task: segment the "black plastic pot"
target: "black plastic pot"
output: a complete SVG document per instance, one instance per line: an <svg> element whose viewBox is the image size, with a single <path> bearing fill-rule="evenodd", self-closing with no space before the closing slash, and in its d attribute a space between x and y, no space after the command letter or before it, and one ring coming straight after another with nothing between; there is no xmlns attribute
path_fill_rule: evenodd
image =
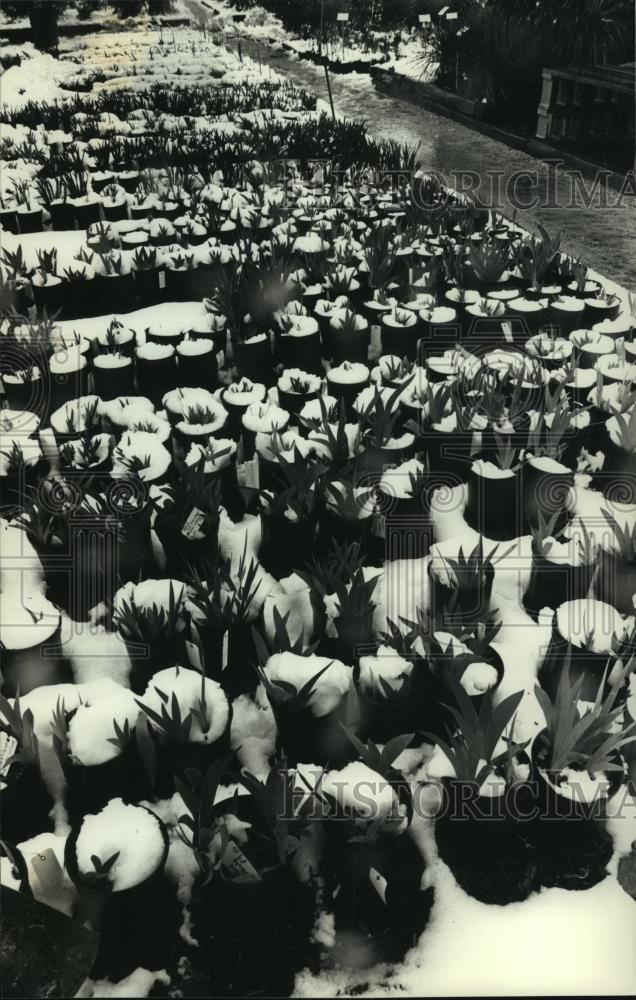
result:
<svg viewBox="0 0 636 1000"><path fill-rule="evenodd" d="M181 632L162 637L147 643L135 640L130 640L122 636L131 663L130 680L130 687L137 695L143 695L153 675L163 669L173 667L177 664L186 662L185 655L185 635Z"/></svg>
<svg viewBox="0 0 636 1000"><path fill-rule="evenodd" d="M75 229L75 215L72 203L60 200L51 202L48 207L51 219L51 225L53 230L60 231L69 231Z"/></svg>
<svg viewBox="0 0 636 1000"><path fill-rule="evenodd" d="M5 232L9 232L15 235L19 235L17 210L13 208L0 208L0 225Z"/></svg>
<svg viewBox="0 0 636 1000"><path fill-rule="evenodd" d="M636 562L625 562L618 553L601 550L597 568L594 578L594 592L596 599L613 606L623 615L634 615L634 597L636 593Z"/></svg>
<svg viewBox="0 0 636 1000"><path fill-rule="evenodd" d="M110 760L98 765L88 766L67 761L63 767L66 784L65 804L71 826L81 822L85 815L99 813L111 799L119 797L126 803L136 803L141 796L143 788L143 768L139 757L134 735L122 752Z"/></svg>
<svg viewBox="0 0 636 1000"><path fill-rule="evenodd" d="M273 380L273 361L269 336L266 335L263 339L253 342L233 342L234 359L240 378L245 377L254 382L271 385Z"/></svg>
<svg viewBox="0 0 636 1000"><path fill-rule="evenodd" d="M119 313L131 311L135 308L136 292L135 275L130 271L128 274L97 275L93 281L94 287L99 309L105 313L115 312Z"/></svg>
<svg viewBox="0 0 636 1000"><path fill-rule="evenodd" d="M529 824L510 815L506 795L500 799L479 795L477 787L451 779L443 779L444 811L435 822L435 837L439 856L450 868L459 886L471 897L487 904L503 906L525 900L533 890L536 879L537 863L535 851L527 836Z"/></svg>
<svg viewBox="0 0 636 1000"><path fill-rule="evenodd" d="M539 682L551 697L555 698L563 665L568 655L569 674L572 682L584 679L580 696L582 700L595 701L605 672L612 660L609 653L596 653L567 642L560 633L557 626L557 616L555 612L551 639L538 675Z"/></svg>
<svg viewBox="0 0 636 1000"><path fill-rule="evenodd" d="M488 538L499 541L515 539L524 533L524 526L520 522L519 496L520 478L517 469L513 470L513 475L503 478L489 478L478 473L475 469L471 468L468 475L468 501L465 513L465 518L468 524Z"/></svg>
<svg viewBox="0 0 636 1000"><path fill-rule="evenodd" d="M178 382L181 387L203 388L209 390L216 388L218 381L217 357L213 346L209 351L193 355L180 353L177 348L178 376Z"/></svg>
<svg viewBox="0 0 636 1000"><path fill-rule="evenodd" d="M262 515L262 538L259 556L263 568L278 579L283 579L295 570L303 568L313 552L313 544L317 521L317 516L314 512L307 519L292 521L285 517Z"/></svg>
<svg viewBox="0 0 636 1000"><path fill-rule="evenodd" d="M103 400L108 401L120 396L134 395L134 366L132 358L125 358L126 364L116 367L109 367L99 366L99 355L95 360L93 366L93 374L95 393Z"/></svg>
<svg viewBox="0 0 636 1000"><path fill-rule="evenodd" d="M382 317L381 326L381 338L382 354L387 355L394 355L401 358L406 357L413 361L417 358L418 342L422 332L418 323L408 326L391 324L390 315Z"/></svg>
<svg viewBox="0 0 636 1000"><path fill-rule="evenodd" d="M18 223L21 234L28 234L41 232L43 228L43 216L42 209L38 208L36 209L24 210L18 209L17 214Z"/></svg>
<svg viewBox="0 0 636 1000"><path fill-rule="evenodd" d="M7 782L4 787L0 787L0 837L5 841L14 845L30 839L44 832L51 832L54 828L54 822L50 815L54 802L46 787L39 768L32 764L13 763L2 780Z"/></svg>
<svg viewBox="0 0 636 1000"><path fill-rule="evenodd" d="M78 890L76 916L86 918L100 933L99 949L91 973L96 979L108 978L116 983L139 967L153 971L164 968L177 928L179 912L174 884L165 874L164 869L169 847L167 830L156 816L166 845L163 859L156 871L140 884L124 891L110 892L107 883L96 888L79 873L76 852L76 845L81 826L79 822L71 831L65 844L65 868Z"/></svg>
<svg viewBox="0 0 636 1000"><path fill-rule="evenodd" d="M150 399L156 407L160 409L164 395L178 384L178 377L175 353L166 358L149 360L138 355L136 361L138 387L140 394Z"/></svg>
<svg viewBox="0 0 636 1000"><path fill-rule="evenodd" d="M277 340L277 361L283 364L285 369L298 368L312 374L322 374L322 363L321 356L322 350L320 332L316 332L298 336L282 333Z"/></svg>
<svg viewBox="0 0 636 1000"><path fill-rule="evenodd" d="M561 471L548 471L540 469L530 458L521 468L521 493L523 532L525 534L525 525L538 527L540 515L547 524L554 515L559 514L553 532L556 538L568 522L571 503L571 492L574 486L574 471L565 468Z"/></svg>
<svg viewBox="0 0 636 1000"><path fill-rule="evenodd" d="M73 212L77 228L81 230L85 230L95 223L99 222L101 218L100 205L100 201L96 199L73 204Z"/></svg>
<svg viewBox="0 0 636 1000"><path fill-rule="evenodd" d="M157 268L151 268L147 269L140 269L133 272L134 276L137 299L138 303L141 308L157 304L162 301L166 301L166 272Z"/></svg>
<svg viewBox="0 0 636 1000"><path fill-rule="evenodd" d="M34 305L40 311L45 310L48 317L53 317L63 309L66 292L65 287L60 279L54 279L53 282L42 285L32 283L32 290Z"/></svg>
<svg viewBox="0 0 636 1000"><path fill-rule="evenodd" d="M363 329L349 332L345 334L332 326L330 334L331 353L334 364L338 365L344 361L367 363L368 359L370 343L370 329L368 325Z"/></svg>
<svg viewBox="0 0 636 1000"><path fill-rule="evenodd" d="M588 592L592 576L592 567L585 565L575 565L551 562L548 558L533 552L532 564L528 586L523 599L524 607L533 618L537 619L542 608L549 607L555 610L567 601L583 599Z"/></svg>
<svg viewBox="0 0 636 1000"><path fill-rule="evenodd" d="M285 704L278 704L272 701L272 708L276 721L278 733L278 741L285 759L290 767L294 767L299 763L310 761L319 766L342 767L355 758L355 750L343 728L347 721L348 696L345 695L338 706L331 712L321 717L315 717L309 709L294 711L287 708Z"/></svg>

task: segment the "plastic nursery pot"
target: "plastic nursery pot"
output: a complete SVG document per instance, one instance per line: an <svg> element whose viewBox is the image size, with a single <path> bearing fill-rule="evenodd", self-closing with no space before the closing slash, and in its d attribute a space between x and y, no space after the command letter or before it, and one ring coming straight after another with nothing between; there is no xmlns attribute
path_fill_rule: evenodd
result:
<svg viewBox="0 0 636 1000"><path fill-rule="evenodd" d="M281 378L277 386L279 406L284 409L293 416L297 416L302 410L306 403L319 397L319 390L306 392L296 392L281 388Z"/></svg>
<svg viewBox="0 0 636 1000"><path fill-rule="evenodd" d="M137 349L136 365L138 388L140 394L150 399L157 408L161 408L163 396L177 385L178 380L175 351L173 347L166 346L156 351L149 350L149 345Z"/></svg>
<svg viewBox="0 0 636 1000"><path fill-rule="evenodd" d="M558 515L553 531L555 536L561 532L569 520L569 512L572 505L575 472L552 459L530 457L521 467L522 501L522 518L525 525L538 527L540 515L547 524L554 516Z"/></svg>
<svg viewBox="0 0 636 1000"><path fill-rule="evenodd" d="M358 734L362 740L372 739L376 743L386 744L390 739L406 732L416 732L422 728L422 707L426 702L430 689L430 674L425 664L418 657L413 664L413 672L404 692L397 690L392 698L381 693L364 688L358 681L357 686L360 717L358 727Z"/></svg>
<svg viewBox="0 0 636 1000"><path fill-rule="evenodd" d="M311 332L294 332L294 328L289 332L283 332L277 339L276 355L277 362L282 364L285 369L301 369L311 374L322 374L321 341L319 329Z"/></svg>
<svg viewBox="0 0 636 1000"><path fill-rule="evenodd" d="M317 521L317 516L315 512L305 519L293 521L287 518L264 514L261 516L262 536L259 558L264 569L278 579L283 579L294 571L303 567L312 554Z"/></svg>
<svg viewBox="0 0 636 1000"><path fill-rule="evenodd" d="M425 358L434 355L441 355L447 350L453 350L461 338L461 327L456 309L449 306L429 308L419 311L419 318L421 326L421 334L419 346L420 355Z"/></svg>
<svg viewBox="0 0 636 1000"><path fill-rule="evenodd" d="M463 624L467 625L479 623L487 618L491 605L492 586L494 579L494 567L484 570L480 580L476 580L474 586L468 587L461 587L450 586L442 582L433 570L436 561L433 560L430 576L432 585L431 604L435 616L446 610L452 610L454 618Z"/></svg>
<svg viewBox="0 0 636 1000"><path fill-rule="evenodd" d="M509 805L510 794L518 789L513 788L499 796L480 795L474 784L444 778L442 782L443 794L441 812L435 823L435 838L439 856L448 866L460 887L471 897L489 905L503 906L525 900L535 888L537 865L535 852L528 836L529 823L515 817Z"/></svg>
<svg viewBox="0 0 636 1000"><path fill-rule="evenodd" d="M386 560L397 560L420 559L428 555L433 536L432 522L428 505L424 506L414 498L394 498L384 496L381 485L378 490L379 496L379 510L386 512L378 515L384 518L384 536L385 556Z"/></svg>
<svg viewBox="0 0 636 1000"><path fill-rule="evenodd" d="M370 511L366 516L355 518L345 518L325 507L321 512L319 518L319 545L325 552L334 541L340 548L355 542L359 544L361 553L369 554L369 540L371 535L372 515Z"/></svg>
<svg viewBox="0 0 636 1000"><path fill-rule="evenodd" d="M0 208L0 225L5 232L9 232L15 235L18 235L18 224L17 209L13 208Z"/></svg>
<svg viewBox="0 0 636 1000"><path fill-rule="evenodd" d="M62 351L59 356L54 354L49 360L50 377L49 388L51 409L53 412L65 404L83 396L87 395L89 386L89 366L85 357L78 354L70 354L66 356Z"/></svg>
<svg viewBox="0 0 636 1000"><path fill-rule="evenodd" d="M129 216L128 204L125 199L112 200L107 198L102 198L102 210L106 221L114 222L127 220Z"/></svg>
<svg viewBox="0 0 636 1000"><path fill-rule="evenodd" d="M328 393L335 398L343 400L348 414L354 414L353 405L358 394L370 384L370 376L368 368L360 363L343 362L340 366L331 369L327 374Z"/></svg>
<svg viewBox="0 0 636 1000"><path fill-rule="evenodd" d="M32 280L32 290L34 305L40 311L45 310L49 317L56 315L63 308L64 290L64 286L61 279L54 275L47 275L47 279L45 284L40 284Z"/></svg>
<svg viewBox="0 0 636 1000"><path fill-rule="evenodd" d="M568 296L564 296L551 302L548 308L547 319L550 325L555 326L559 335L566 338L573 331L581 329L583 322L583 317L585 309L585 301Z"/></svg>
<svg viewBox="0 0 636 1000"><path fill-rule="evenodd" d="M620 301L616 295L609 295L602 298L591 297L585 298L585 308L583 318L584 327L592 328L595 324L610 321L615 321L618 317L620 310Z"/></svg>
<svg viewBox="0 0 636 1000"><path fill-rule="evenodd" d="M500 541L518 538L523 532L523 526L520 522L519 511L519 501L520 479L518 468L501 470L490 463L481 461L473 463L468 475L468 499L465 515L468 524L487 538Z"/></svg>
<svg viewBox="0 0 636 1000"><path fill-rule="evenodd" d="M273 380L273 360L270 339L267 334L261 334L246 341L235 341L233 345L234 361L237 367L239 376L267 385L271 384Z"/></svg>
<svg viewBox="0 0 636 1000"><path fill-rule="evenodd" d="M473 431L457 431L455 427L449 427L447 431L439 425L423 424L422 429L422 438L425 443L431 472L440 478L440 484L450 487L467 482L471 463L471 455L473 444Z"/></svg>
<svg viewBox="0 0 636 1000"><path fill-rule="evenodd" d="M122 636L131 663L130 682L131 689L137 694L143 695L154 674L163 669L185 662L185 638L183 633L174 634L163 636L149 642L133 639Z"/></svg>
<svg viewBox="0 0 636 1000"><path fill-rule="evenodd" d="M399 835L388 836L369 843L335 844L327 853L327 865L332 874L328 881L330 890L329 907L334 913L336 932L343 932L354 947L358 945L360 962L372 967L381 962L399 962L418 941L427 924L434 898L434 889L421 889L426 863L408 831ZM333 825L347 825L336 819L325 823L327 838Z"/></svg>
<svg viewBox="0 0 636 1000"><path fill-rule="evenodd" d="M73 213L78 230L85 230L95 223L100 221L101 217L100 206L100 199L87 197L73 201Z"/></svg>
<svg viewBox="0 0 636 1000"><path fill-rule="evenodd" d="M63 579L52 580L44 565L47 587L47 599L41 598L33 613L42 614L43 618L35 622L29 613L30 601L26 609L11 608L12 623L2 630L2 690L6 697L15 697L17 692L23 695L40 686L74 682L70 664L64 653L64 645L61 632L61 620L57 605L67 612L72 605L68 596L71 588L69 567L65 568ZM59 587L48 586L49 582L56 583Z"/></svg>
<svg viewBox="0 0 636 1000"><path fill-rule="evenodd" d="M611 417L603 426L600 447L605 456L602 471L597 474L596 478L606 498L623 503L636 503L636 454L621 447L612 440L611 429L615 422Z"/></svg>
<svg viewBox="0 0 636 1000"><path fill-rule="evenodd" d="M71 319L78 319L95 316L99 310L99 305L96 294L97 288L94 277L87 276L76 280L65 281L63 285L63 307L61 317L66 320Z"/></svg>
<svg viewBox="0 0 636 1000"><path fill-rule="evenodd" d="M153 267L149 268L141 268L134 271L134 276L137 302L140 308L157 304L166 300L166 273L163 269Z"/></svg>
<svg viewBox="0 0 636 1000"><path fill-rule="evenodd" d="M64 867L77 889L76 917L87 920L100 932L99 948L91 973L98 978L107 978L116 983L139 967L153 971L164 968L178 924L178 907L174 885L164 871L169 845L166 827L155 814L141 806L128 806L124 808L143 810L157 824L160 847L153 867L141 861L146 853L157 846L140 834L119 845L117 834L124 835L116 824L107 841L113 854L120 846L120 857L129 849L137 849L140 854L134 869L148 875L142 881L122 889L112 888L108 877L95 883L80 870L77 855L78 842L84 824L91 823L108 814L108 808L95 817L89 816L72 828L65 845ZM136 877L132 871L128 882ZM116 861L112 871L118 871Z"/></svg>
<svg viewBox="0 0 636 1000"><path fill-rule="evenodd" d="M402 322L391 312L382 316L381 323L381 339L382 353L388 355L394 355L401 358L406 357L410 360L415 360L417 355L418 343L421 334L421 330L415 315L410 312L408 321Z"/></svg>
<svg viewBox="0 0 636 1000"><path fill-rule="evenodd" d="M124 749L116 756L102 763L87 766L78 761L65 760L62 766L66 783L65 804L69 823L73 826L82 820L83 815L99 813L112 798L120 797L126 803L137 802L143 791L143 768L138 753L134 734Z"/></svg>
<svg viewBox="0 0 636 1000"><path fill-rule="evenodd" d="M217 353L212 340L206 341L202 339L198 341L183 341L177 345L178 380L182 387L202 388L210 390L216 388L218 381Z"/></svg>
<svg viewBox="0 0 636 1000"><path fill-rule="evenodd" d="M606 781L605 794L589 796L585 787L586 771L581 769L581 784L577 788L574 778L572 783L575 787L569 788L564 776L550 769L550 761L551 747L547 731L543 728L533 741L531 753L532 775L536 783L540 815L547 819L577 820L606 819L608 801L619 789L626 779L623 768L609 771L605 774ZM613 763L622 765L622 758L618 752L612 756Z"/></svg>
<svg viewBox="0 0 636 1000"><path fill-rule="evenodd" d="M609 552L602 549L599 556L598 564L594 578L594 594L597 600L613 606L623 615L632 615L634 611L634 597L636 593L636 562L625 562L617 552Z"/></svg>
<svg viewBox="0 0 636 1000"><path fill-rule="evenodd" d="M297 711L287 708L284 703L280 704L272 703L272 709L276 722L278 734L278 743L289 766L294 768L299 763L310 761L318 766L342 767L355 758L355 751L342 726L347 724L349 695L345 695L338 706L326 715L316 717L309 708Z"/></svg>
<svg viewBox="0 0 636 1000"><path fill-rule="evenodd" d="M96 394L103 400L108 401L120 396L134 395L134 368L132 358L115 354L102 354L95 357L93 363L93 377Z"/></svg>
<svg viewBox="0 0 636 1000"><path fill-rule="evenodd" d="M330 336L331 352L335 366L345 362L356 362L366 364L368 359L370 343L370 329L368 323L364 321L364 325L359 329L343 332L335 326L332 318L330 325Z"/></svg>
<svg viewBox="0 0 636 1000"><path fill-rule="evenodd" d="M592 577L592 566L582 563L573 564L558 557L558 552L554 548L545 555L538 554L533 548L532 563L527 588L523 598L523 605L530 615L536 620L544 606L555 610L567 601L583 599L588 592Z"/></svg>
<svg viewBox="0 0 636 1000"><path fill-rule="evenodd" d="M569 643L560 631L559 621L569 615L576 619L574 626L590 628L590 623L583 609L589 602L581 598L579 601L568 600L555 611L550 642L538 674L539 682L551 697L555 697L564 662L568 662L570 676L573 682L582 678L581 700L594 701L601 685L606 668L612 663L611 648L612 635L608 636L606 641L594 636L598 651L591 650L573 641ZM618 621L623 622L618 613L612 606L591 601L596 606L602 627L606 629Z"/></svg>
<svg viewBox="0 0 636 1000"><path fill-rule="evenodd" d="M100 310L106 313L115 311L123 313L134 309L136 297L136 290L134 273L130 272L126 274L104 274L96 276L93 283Z"/></svg>
<svg viewBox="0 0 636 1000"><path fill-rule="evenodd" d="M13 845L21 843L45 832L51 832L55 825L50 815L54 802L47 789L39 767L33 762L14 762L5 773L0 788L0 838ZM21 748L16 745L16 753Z"/></svg>
<svg viewBox="0 0 636 1000"><path fill-rule="evenodd" d="M17 218L21 234L26 234L42 232L43 228L43 214L42 209L38 208L34 209L29 209L24 206L19 206L17 210Z"/></svg>

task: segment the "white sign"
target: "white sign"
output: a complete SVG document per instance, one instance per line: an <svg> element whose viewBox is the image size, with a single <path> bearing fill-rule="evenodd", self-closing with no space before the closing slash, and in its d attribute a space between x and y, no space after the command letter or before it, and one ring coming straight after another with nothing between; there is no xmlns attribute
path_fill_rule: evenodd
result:
<svg viewBox="0 0 636 1000"><path fill-rule="evenodd" d="M349 13L338 13L337 16L337 21L340 22L348 22L349 20Z"/></svg>
<svg viewBox="0 0 636 1000"><path fill-rule="evenodd" d="M431 21L431 15L429 14L420 14L419 16L419 20L421 24L429 24Z"/></svg>
<svg viewBox="0 0 636 1000"><path fill-rule="evenodd" d="M450 7L446 6L439 11L438 17L442 17L446 14Z"/></svg>
<svg viewBox="0 0 636 1000"><path fill-rule="evenodd" d="M458 19L458 13L456 12L450 12L446 14L446 19L449 21Z"/></svg>

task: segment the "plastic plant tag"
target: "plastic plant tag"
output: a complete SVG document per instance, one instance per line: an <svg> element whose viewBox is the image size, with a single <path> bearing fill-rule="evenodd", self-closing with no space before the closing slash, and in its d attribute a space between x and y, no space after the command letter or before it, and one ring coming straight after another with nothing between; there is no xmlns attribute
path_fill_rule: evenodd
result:
<svg viewBox="0 0 636 1000"><path fill-rule="evenodd" d="M0 734L0 779L6 776L10 766L10 761L17 749L17 740L13 735L3 731Z"/></svg>
<svg viewBox="0 0 636 1000"><path fill-rule="evenodd" d="M386 536L386 523L385 516L381 514L374 514L372 517L372 531L373 535L384 540Z"/></svg>
<svg viewBox="0 0 636 1000"><path fill-rule="evenodd" d="M246 461L237 466L237 478L239 486L250 489L260 489L260 473L258 457L256 454L252 459Z"/></svg>
<svg viewBox="0 0 636 1000"><path fill-rule="evenodd" d="M217 368L223 368L225 361L225 355L222 349L217 352L216 357Z"/></svg>
<svg viewBox="0 0 636 1000"><path fill-rule="evenodd" d="M166 286L166 278L165 271L162 270L158 272L158 286L160 290L164 290Z"/></svg>
<svg viewBox="0 0 636 1000"><path fill-rule="evenodd" d="M225 876L228 880L241 884L257 882L262 881L261 877L257 871L250 862L240 848L234 841L230 841L223 856L221 863Z"/></svg>
<svg viewBox="0 0 636 1000"><path fill-rule="evenodd" d="M194 507L188 516L181 530L182 535L189 540L196 540L201 538L201 534L200 529L205 520L205 514L199 508Z"/></svg>
<svg viewBox="0 0 636 1000"><path fill-rule="evenodd" d="M55 905L55 900L65 893L64 876L63 871L55 854L52 849L48 848L31 856L28 863L39 886L34 886L31 877L30 882L32 889L39 889L36 896L51 905Z"/></svg>
<svg viewBox="0 0 636 1000"><path fill-rule="evenodd" d="M502 328L504 336L507 343L513 343L514 339L513 337L512 326L509 322L502 322Z"/></svg>
<svg viewBox="0 0 636 1000"><path fill-rule="evenodd" d="M474 431L472 435L470 455L472 456L478 453L482 450L482 431Z"/></svg>
<svg viewBox="0 0 636 1000"><path fill-rule="evenodd" d="M222 650L221 665L221 669L224 670L227 668L229 656L229 631L226 630L223 635Z"/></svg>
<svg viewBox="0 0 636 1000"><path fill-rule="evenodd" d="M200 651L197 645L190 640L186 640L185 644L189 662L193 668L201 672L203 671L203 665Z"/></svg>
<svg viewBox="0 0 636 1000"><path fill-rule="evenodd" d="M386 892L388 885L387 880L374 868L372 866L369 870L369 877L371 884L384 904L387 905Z"/></svg>

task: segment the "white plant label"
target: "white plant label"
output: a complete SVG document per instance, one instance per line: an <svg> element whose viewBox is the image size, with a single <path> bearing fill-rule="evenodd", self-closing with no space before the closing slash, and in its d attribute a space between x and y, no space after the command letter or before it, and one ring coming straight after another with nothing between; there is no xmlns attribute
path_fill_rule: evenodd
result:
<svg viewBox="0 0 636 1000"><path fill-rule="evenodd" d="M223 856L221 863L226 877L233 882L242 883L250 883L262 881L260 875L239 847L234 841L230 841Z"/></svg>
<svg viewBox="0 0 636 1000"><path fill-rule="evenodd" d="M388 884L387 880L373 867L369 869L369 876L371 884L384 904L387 905L386 894Z"/></svg>
<svg viewBox="0 0 636 1000"><path fill-rule="evenodd" d="M372 532L377 538L385 539L386 535L386 523L385 516L381 514L374 514L372 517Z"/></svg>
<svg viewBox="0 0 636 1000"><path fill-rule="evenodd" d="M216 357L217 368L223 368L225 361L225 355L223 350L218 350Z"/></svg>
<svg viewBox="0 0 636 1000"><path fill-rule="evenodd" d="M340 22L348 22L349 20L349 13L344 12L346 13L338 13L337 16L337 21Z"/></svg>
<svg viewBox="0 0 636 1000"><path fill-rule="evenodd" d="M186 640L186 650L188 657L188 659L192 667L200 672L203 672L203 667L200 650L196 644L190 640Z"/></svg>
<svg viewBox="0 0 636 1000"><path fill-rule="evenodd" d="M0 734L0 777L4 778L9 770L10 762L16 751L17 747L17 739L12 735L3 731Z"/></svg>
<svg viewBox="0 0 636 1000"><path fill-rule="evenodd" d="M165 271L162 270L158 272L158 285L160 290L164 290L166 286L166 278Z"/></svg>
<svg viewBox="0 0 636 1000"><path fill-rule="evenodd" d="M513 339L512 325L508 322L503 322L502 327L504 337L507 343L513 343L514 337Z"/></svg>
<svg viewBox="0 0 636 1000"><path fill-rule="evenodd" d="M201 534L200 529L205 520L205 514L199 508L194 507L185 522L181 530L182 535L189 540L196 540L201 538Z"/></svg>
<svg viewBox="0 0 636 1000"><path fill-rule="evenodd" d="M239 486L250 489L260 489L260 474L258 456L255 455L252 459L243 462L237 466L237 478Z"/></svg>
<svg viewBox="0 0 636 1000"><path fill-rule="evenodd" d="M221 669L224 670L227 668L229 656L229 631L226 630L223 635L222 650L221 665Z"/></svg>

